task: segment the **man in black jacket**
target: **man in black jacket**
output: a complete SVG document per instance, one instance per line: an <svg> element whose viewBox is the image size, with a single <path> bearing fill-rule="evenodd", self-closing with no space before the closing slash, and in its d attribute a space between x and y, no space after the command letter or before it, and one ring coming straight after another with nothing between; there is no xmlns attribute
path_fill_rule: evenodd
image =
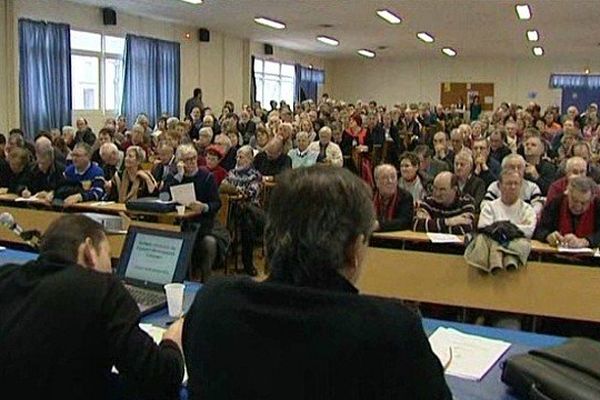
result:
<svg viewBox="0 0 600 400"><path fill-rule="evenodd" d="M154 343L151 337L139 328L139 308L118 279L111 274L110 246L101 225L82 215L70 214L57 219L46 231L41 241L39 258L22 266L7 265L0 268L0 376L3 394L16 394L18 398L107 399L111 385L111 369L114 365L129 387L149 398L172 398L177 395L183 376L183 362L180 346L180 321L166 332L159 346Z"/></svg>
<svg viewBox="0 0 600 400"><path fill-rule="evenodd" d="M184 324L184 351L189 373L188 387L191 399L369 399L410 399L445 400L451 398L440 363L431 350L418 317L398 302L359 294L355 285L360 275L375 217L369 188L348 170L323 165L286 171L272 194L265 234L266 251L271 274L267 281L259 283L248 278L229 280L222 279L210 281L197 296Z"/></svg>

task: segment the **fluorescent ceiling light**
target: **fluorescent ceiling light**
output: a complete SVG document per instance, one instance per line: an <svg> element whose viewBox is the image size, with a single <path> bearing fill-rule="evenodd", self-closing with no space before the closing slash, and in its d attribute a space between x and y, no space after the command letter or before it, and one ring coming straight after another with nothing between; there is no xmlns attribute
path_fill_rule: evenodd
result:
<svg viewBox="0 0 600 400"><path fill-rule="evenodd" d="M539 35L537 30L528 30L527 33L527 37L529 41L534 42L538 41L539 39Z"/></svg>
<svg viewBox="0 0 600 400"><path fill-rule="evenodd" d="M383 19L392 24L398 24L402 22L401 18L390 11L386 9L381 9L383 10L378 10L376 13Z"/></svg>
<svg viewBox="0 0 600 400"><path fill-rule="evenodd" d="M427 43L433 43L435 38L426 32L419 32L418 34L417 32L417 37L421 40Z"/></svg>
<svg viewBox="0 0 600 400"><path fill-rule="evenodd" d="M200 4L204 1L202 0L181 0L181 1L192 4Z"/></svg>
<svg viewBox="0 0 600 400"><path fill-rule="evenodd" d="M515 8L518 15L518 18L522 20L529 20L531 17L531 13L529 5L525 4L520 4L522 5L516 5Z"/></svg>
<svg viewBox="0 0 600 400"><path fill-rule="evenodd" d="M365 57L369 58L373 58L376 56L375 52L371 51L367 49L361 49L357 51L358 53L359 54Z"/></svg>
<svg viewBox="0 0 600 400"><path fill-rule="evenodd" d="M534 55L538 56L542 56L544 53L544 51L542 47L538 46L535 47L534 46L532 50Z"/></svg>
<svg viewBox="0 0 600 400"><path fill-rule="evenodd" d="M256 23L275 29L284 29L287 27L284 23L266 18L264 17L257 17L253 19Z"/></svg>
<svg viewBox="0 0 600 400"><path fill-rule="evenodd" d="M441 51L446 55L450 57L453 57L457 55L457 52L453 49L449 47L443 47Z"/></svg>
<svg viewBox="0 0 600 400"><path fill-rule="evenodd" d="M318 35L317 40L325 44L332 46L337 46L339 45L339 41L333 38L325 36L319 36Z"/></svg>

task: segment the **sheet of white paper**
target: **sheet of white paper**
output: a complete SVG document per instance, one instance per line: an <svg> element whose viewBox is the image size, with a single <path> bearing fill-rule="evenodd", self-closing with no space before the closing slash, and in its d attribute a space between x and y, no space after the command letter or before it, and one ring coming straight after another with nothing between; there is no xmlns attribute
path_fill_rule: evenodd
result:
<svg viewBox="0 0 600 400"><path fill-rule="evenodd" d="M467 334L451 328L440 327L428 338L432 349L446 368L445 373L465 379L474 380L481 380L485 374L489 371L502 355L509 349L510 343Z"/></svg>
<svg viewBox="0 0 600 400"><path fill-rule="evenodd" d="M574 248L558 246L558 251L561 253L594 253L594 250L590 248Z"/></svg>
<svg viewBox="0 0 600 400"><path fill-rule="evenodd" d="M2 246L0 246L0 251L5 251L6 249L6 247Z"/></svg>
<svg viewBox="0 0 600 400"><path fill-rule="evenodd" d="M193 183L186 183L188 184L183 184L172 186L170 188L172 199L176 202L183 205L187 206L197 200L196 199L195 192Z"/></svg>
<svg viewBox="0 0 600 400"><path fill-rule="evenodd" d="M452 234L434 233L427 233L427 235L429 239L432 243L462 243L462 240L457 236Z"/></svg>
<svg viewBox="0 0 600 400"><path fill-rule="evenodd" d="M97 202L92 203L89 205L96 207L104 206L114 204L116 203L113 201L99 201Z"/></svg>

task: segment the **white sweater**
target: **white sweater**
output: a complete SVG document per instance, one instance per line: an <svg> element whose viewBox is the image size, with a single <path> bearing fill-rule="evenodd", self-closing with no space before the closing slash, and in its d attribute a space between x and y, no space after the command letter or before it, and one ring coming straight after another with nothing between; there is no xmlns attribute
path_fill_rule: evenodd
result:
<svg viewBox="0 0 600 400"><path fill-rule="evenodd" d="M526 237L530 239L534 232L536 225L536 214L532 206L519 199L514 205L505 205L499 197L497 200L483 202L478 223L478 230L499 221L509 221L518 227L524 233Z"/></svg>

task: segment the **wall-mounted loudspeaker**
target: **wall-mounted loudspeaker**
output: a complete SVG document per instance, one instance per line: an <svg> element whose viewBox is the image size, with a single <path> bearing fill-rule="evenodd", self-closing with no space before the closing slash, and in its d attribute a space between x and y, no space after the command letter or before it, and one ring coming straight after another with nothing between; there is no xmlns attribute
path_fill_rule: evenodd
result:
<svg viewBox="0 0 600 400"><path fill-rule="evenodd" d="M104 8L102 9L103 17L103 21L104 25L117 25L117 15L115 10L110 8Z"/></svg>
<svg viewBox="0 0 600 400"><path fill-rule="evenodd" d="M264 54L267 55L273 55L273 46L269 44L264 44Z"/></svg>
<svg viewBox="0 0 600 400"><path fill-rule="evenodd" d="M209 30L204 28L200 28L199 31L199 38L200 42L209 42L210 40L210 32Z"/></svg>

